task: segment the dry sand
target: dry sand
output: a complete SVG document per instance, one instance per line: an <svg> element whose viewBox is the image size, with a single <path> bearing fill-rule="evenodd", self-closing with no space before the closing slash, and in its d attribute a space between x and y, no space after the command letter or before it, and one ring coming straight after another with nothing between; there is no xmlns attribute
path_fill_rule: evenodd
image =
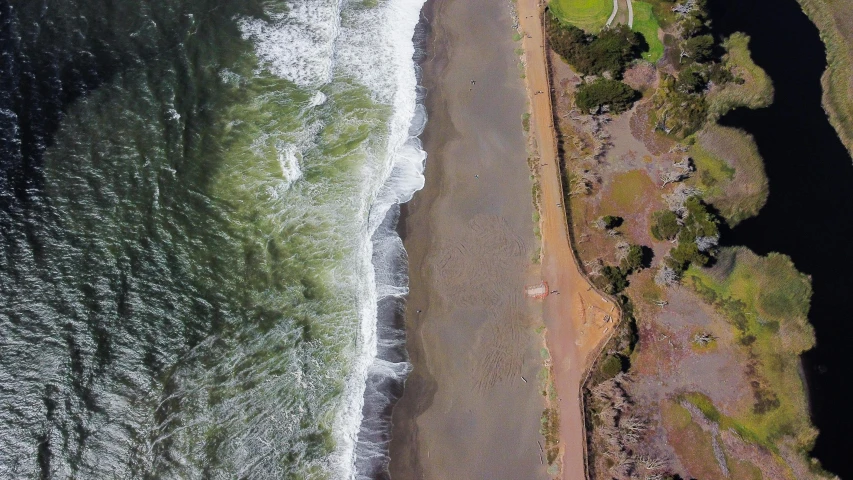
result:
<svg viewBox="0 0 853 480"><path fill-rule="evenodd" d="M542 23L542 7L537 0L518 0L519 15L523 32L528 91L532 107L531 129L540 157L540 179L542 188L541 227L543 238L543 258L542 273L553 289L560 291L561 295L551 295L545 300L544 319L548 330L547 343L553 360L556 389L559 395L560 433L563 455L563 480L579 480L585 478L584 455L585 444L580 394L580 387L589 363L611 333L620 315L615 305L595 290L581 273L570 245L561 187L556 142L553 126L552 103L548 78ZM613 318L611 322L604 321L607 314Z"/></svg>
<svg viewBox="0 0 853 480"><path fill-rule="evenodd" d="M542 364L540 353L542 338L534 329L541 324L542 303L524 298L524 286L542 278L530 259L537 248L532 217L531 183L521 116L526 111L524 83L517 66L509 6L506 0L436 0L424 10L433 28L424 72L429 120L423 139L427 152L426 185L409 205L405 226L405 244L410 260L410 292L406 315L408 349L414 369L407 382L405 392L394 411L390 471L394 479L523 479L548 478L540 454L540 417L545 405L535 377Z"/></svg>

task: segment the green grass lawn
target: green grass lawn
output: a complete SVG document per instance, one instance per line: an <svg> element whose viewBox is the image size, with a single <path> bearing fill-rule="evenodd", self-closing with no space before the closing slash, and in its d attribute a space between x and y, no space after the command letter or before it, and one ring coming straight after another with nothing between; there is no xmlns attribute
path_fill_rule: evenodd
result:
<svg viewBox="0 0 853 480"><path fill-rule="evenodd" d="M549 5L553 13L563 22L574 25L590 33L596 33L604 27L613 9L613 0L552 0Z"/></svg>
<svg viewBox="0 0 853 480"><path fill-rule="evenodd" d="M664 51L664 46L658 37L659 24L653 10L653 6L649 3L634 0L633 5L634 17L633 30L640 33L644 36L650 47L649 51L643 54L643 58L653 63L658 61L663 55Z"/></svg>
<svg viewBox="0 0 853 480"><path fill-rule="evenodd" d="M561 22L574 25L588 32L596 33L604 27L613 9L613 0L552 0L549 5L552 11ZM651 49L643 54L643 58L652 62L656 62L663 56L664 46L658 38L659 23L653 11L653 4L641 1L633 1L634 19L633 30L643 34ZM619 9L626 9L625 0L619 0Z"/></svg>

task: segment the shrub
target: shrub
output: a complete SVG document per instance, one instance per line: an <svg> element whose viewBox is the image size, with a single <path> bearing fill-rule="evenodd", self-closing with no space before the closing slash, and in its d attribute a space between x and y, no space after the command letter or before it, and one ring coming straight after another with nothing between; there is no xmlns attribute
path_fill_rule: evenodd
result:
<svg viewBox="0 0 853 480"><path fill-rule="evenodd" d="M709 25L707 15L706 3L705 0L693 0L684 3L692 3L692 7L689 12L680 18L679 24L682 35L686 38L695 36L707 31Z"/></svg>
<svg viewBox="0 0 853 480"><path fill-rule="evenodd" d="M704 95L697 93L686 93L677 89L677 81L671 76L663 73L660 86L652 98L653 112L656 127L666 133L677 137L684 138L699 130L705 123L708 116L708 107Z"/></svg>
<svg viewBox="0 0 853 480"><path fill-rule="evenodd" d="M629 108L637 97L638 93L621 81L600 78L593 82L582 84L578 89L576 96L576 102L578 107L585 113L596 112L603 107L608 106L611 111L617 113L623 112Z"/></svg>
<svg viewBox="0 0 853 480"><path fill-rule="evenodd" d="M719 222L716 216L710 210L707 205L703 203L699 197L694 196L687 199L684 204L687 212L684 222L685 230L691 234L694 240L700 237L719 237Z"/></svg>
<svg viewBox="0 0 853 480"><path fill-rule="evenodd" d="M658 240L671 240L675 238L680 228L677 215L674 212L667 210L655 212L653 215L653 221L651 229L651 232L654 238Z"/></svg>
<svg viewBox="0 0 853 480"><path fill-rule="evenodd" d="M713 62L710 67L708 74L708 79L715 84L722 85L736 80L731 71L725 66L718 62ZM743 79L738 79L740 83L743 83Z"/></svg>
<svg viewBox="0 0 853 480"><path fill-rule="evenodd" d="M624 222L623 218L618 216L607 215L602 217L601 218L601 224L605 229L609 230L620 226Z"/></svg>
<svg viewBox="0 0 853 480"><path fill-rule="evenodd" d="M655 212L654 217L655 223L652 227L652 235L661 239L678 237L678 245L670 251L667 266L679 273L684 271L691 263L700 266L705 266L711 261L711 257L720 235L719 222L717 218L699 198L694 196L687 199L684 203L685 211L682 220L682 225L678 225L676 219L675 235L672 235L672 217L665 212ZM661 225L663 221L665 231L661 232ZM670 236L663 236L664 232Z"/></svg>
<svg viewBox="0 0 853 480"><path fill-rule="evenodd" d="M706 78L705 73L701 66L694 64L681 71L675 84L676 90L682 93L689 94L701 92L706 88L708 82Z"/></svg>
<svg viewBox="0 0 853 480"><path fill-rule="evenodd" d="M620 357L616 355L608 355L601 363L600 367L600 371L603 377L603 381L614 377L623 370L623 366L622 361Z"/></svg>
<svg viewBox="0 0 853 480"><path fill-rule="evenodd" d="M601 289L606 293L611 294L616 294L624 290L628 286L627 275L620 268L613 266L606 266L602 268L600 276L596 277L596 286Z"/></svg>
<svg viewBox="0 0 853 480"><path fill-rule="evenodd" d="M705 34L690 38L684 42L683 51L696 62L702 63L712 59L714 52L714 41L713 36L709 34Z"/></svg>
<svg viewBox="0 0 853 480"><path fill-rule="evenodd" d="M620 263L620 267L624 273L628 274L628 273L640 270L644 267L644 258L645 256L643 247L638 245L630 245L627 250L626 256Z"/></svg>
<svg viewBox="0 0 853 480"><path fill-rule="evenodd" d="M676 247L670 251L670 259L669 266L677 271L684 271L691 263L699 266L703 266L707 265L710 259L708 255L699 251L697 244L693 241L680 241Z"/></svg>

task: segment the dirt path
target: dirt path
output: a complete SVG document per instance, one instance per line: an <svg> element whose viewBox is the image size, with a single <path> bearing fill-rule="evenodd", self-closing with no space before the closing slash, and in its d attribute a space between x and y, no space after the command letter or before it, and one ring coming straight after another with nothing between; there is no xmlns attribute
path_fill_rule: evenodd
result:
<svg viewBox="0 0 853 480"><path fill-rule="evenodd" d="M619 10L618 5L618 0L613 0L613 10L605 26L611 26L613 22L617 16ZM628 17L628 24L629 28L633 28L633 7L632 0L625 0L627 5Z"/></svg>
<svg viewBox="0 0 853 480"><path fill-rule="evenodd" d="M628 24L629 28L633 28L633 23L634 17L632 0L626 0L627 5L628 9Z"/></svg>
<svg viewBox="0 0 853 480"><path fill-rule="evenodd" d="M550 295L545 301L544 315L548 331L547 340L553 362L556 387L559 396L560 434L563 451L563 480L579 480L584 478L585 445L580 393L580 387L588 363L612 329L613 323L607 323L604 317L608 314L618 320L618 309L608 300L595 291L579 270L570 242L563 202L556 142L552 121L551 102L544 45L541 7L536 0L519 0L518 4L521 27L525 35L523 41L526 59L526 75L532 111L531 129L540 155L540 178L542 190L541 223L543 256L542 271L551 288L560 293Z"/></svg>
<svg viewBox="0 0 853 480"><path fill-rule="evenodd" d="M613 9L611 14L606 24L606 26L610 26L615 18L617 14L618 10L618 0L613 0Z"/></svg>

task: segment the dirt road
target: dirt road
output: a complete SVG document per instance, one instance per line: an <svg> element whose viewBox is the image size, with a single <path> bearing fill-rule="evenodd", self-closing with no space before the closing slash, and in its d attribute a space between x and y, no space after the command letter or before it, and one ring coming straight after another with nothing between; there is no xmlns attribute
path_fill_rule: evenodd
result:
<svg viewBox="0 0 853 480"><path fill-rule="evenodd" d="M540 179L542 191L541 222L543 256L542 271L552 290L560 292L546 298L544 311L548 345L553 362L556 387L559 396L560 432L563 455L563 480L579 480L584 478L584 451L585 447L580 396L580 387L588 363L613 328L613 324L605 321L605 315L611 315L614 321L618 321L618 310L615 305L596 291L579 270L569 239L566 215L564 210L556 141L552 122L551 101L544 44L544 34L541 19L542 7L537 0L519 0L518 5L525 53L528 93L532 108L531 130L540 156Z"/></svg>

